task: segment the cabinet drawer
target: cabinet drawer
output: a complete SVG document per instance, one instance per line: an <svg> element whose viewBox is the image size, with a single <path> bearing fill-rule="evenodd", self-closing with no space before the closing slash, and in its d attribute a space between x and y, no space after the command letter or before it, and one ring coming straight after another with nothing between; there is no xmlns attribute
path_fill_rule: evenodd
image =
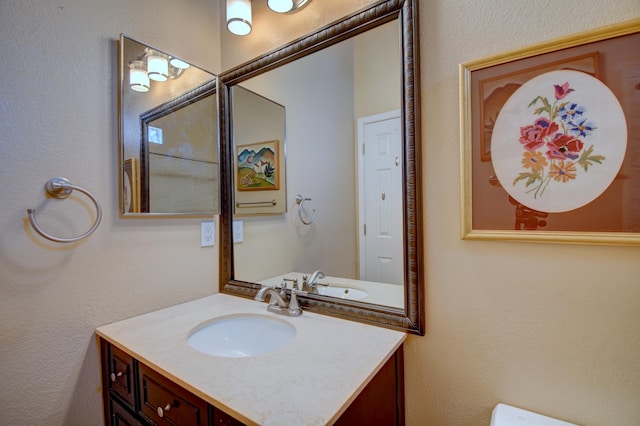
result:
<svg viewBox="0 0 640 426"><path fill-rule="evenodd" d="M139 363L140 412L157 425L202 426L208 426L208 404L196 396L162 376L143 364Z"/></svg>
<svg viewBox="0 0 640 426"><path fill-rule="evenodd" d="M107 352L108 363L107 378L109 385L109 390L118 396L133 410L135 410L134 372L133 367L133 358L115 346L109 345Z"/></svg>
<svg viewBox="0 0 640 426"><path fill-rule="evenodd" d="M123 407L116 401L110 400L109 402L111 414L111 421L110 426L143 426L128 410Z"/></svg>

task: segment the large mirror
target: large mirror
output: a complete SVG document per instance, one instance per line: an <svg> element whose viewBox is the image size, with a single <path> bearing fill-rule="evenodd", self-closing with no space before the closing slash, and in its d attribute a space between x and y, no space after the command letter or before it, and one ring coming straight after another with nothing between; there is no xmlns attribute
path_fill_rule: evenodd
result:
<svg viewBox="0 0 640 426"><path fill-rule="evenodd" d="M250 297L263 285L279 285L285 278L309 282L316 278L301 302L307 309L422 334L424 329L420 206L417 77L417 20L415 4L410 1L382 1L281 48L222 74L219 78L228 102L223 105L226 111L221 122L223 183L221 229L221 291ZM269 213L268 209L257 212L238 211L236 200L243 195L237 179L239 168L238 146L272 140L270 133L260 134L258 125L252 126L252 140L245 138L247 122L240 123L233 119L248 112L246 94L253 94L257 106L266 99L283 106L285 135L280 147L286 154L286 161L279 166L286 177L286 211ZM267 200L274 192L265 188L260 195ZM239 90L244 94L242 103L235 101Z"/></svg>
<svg viewBox="0 0 640 426"><path fill-rule="evenodd" d="M206 217L219 213L219 163L217 81L216 76L173 55L121 34L119 42L120 104L119 185L120 217Z"/></svg>

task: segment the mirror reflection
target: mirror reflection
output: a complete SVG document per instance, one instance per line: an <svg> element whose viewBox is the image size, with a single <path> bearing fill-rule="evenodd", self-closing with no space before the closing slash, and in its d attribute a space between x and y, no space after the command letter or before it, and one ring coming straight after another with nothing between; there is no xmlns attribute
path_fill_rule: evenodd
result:
<svg viewBox="0 0 640 426"><path fill-rule="evenodd" d="M235 183L234 211L237 216L254 216L258 214L278 214L287 212L286 183L285 107L272 100L239 86L231 87L231 95L234 150L236 163L234 171Z"/></svg>
<svg viewBox="0 0 640 426"><path fill-rule="evenodd" d="M254 297L262 287L297 273L307 277L301 286L307 289L318 283L328 284L299 297L298 302L307 310L420 334L424 333L424 281L421 218L420 116L417 1L381 0L301 38L221 74L220 86L228 100L238 84L285 107L285 135L287 186L287 212L283 214L237 216L234 209L236 165L231 105L225 101L220 123L223 179L221 199L219 268L221 292L248 297ZM394 200L384 211L387 234L396 236L394 229L400 227L401 267L403 279L395 285L394 272L396 263L393 259L383 268L378 265L379 281L372 281L365 268L360 233L369 222L360 201L370 187L375 189L375 196L365 199ZM363 168L358 162L362 144L354 142L364 137L369 124L392 120L400 115L401 154L397 159L393 149L394 125L381 137L375 137L377 147L401 170L402 194L396 194L390 172L372 186L370 181L360 185ZM330 55L334 47L341 48L354 44L349 53ZM299 69L289 66L311 61L314 65ZM382 35L376 30L388 25L391 33ZM385 47L388 42L396 47L389 55ZM401 221L390 219L397 210ZM323 80L325 74L331 76L328 82ZM292 102L297 97L307 102ZM349 93L343 98L336 92ZM373 43L359 42L371 38Z"/></svg>
<svg viewBox="0 0 640 426"><path fill-rule="evenodd" d="M232 87L232 136L235 152L250 139L238 136L251 130L251 142L279 139L263 121L266 114L254 112L266 99L285 108L284 121L266 120L272 124L285 125L283 152L287 153L281 172L286 178L286 211L275 214L267 208L256 211L235 208L234 221L237 229L242 228L242 238L236 235L233 249L235 279L267 285L280 285L284 278L298 280L300 286L312 294L400 308L404 308L403 205L403 176L404 166L401 114L401 52L399 23L397 19L334 45L242 82L242 88ZM274 199L277 190L263 190L258 194L266 200ZM235 180L234 205L245 195ZM235 90L243 90L243 102L237 102ZM241 121L238 116L255 116L254 122Z"/></svg>
<svg viewBox="0 0 640 426"><path fill-rule="evenodd" d="M210 216L219 212L219 175L216 76L182 60L175 56L122 35L120 41L120 148L119 152L121 217L168 216Z"/></svg>

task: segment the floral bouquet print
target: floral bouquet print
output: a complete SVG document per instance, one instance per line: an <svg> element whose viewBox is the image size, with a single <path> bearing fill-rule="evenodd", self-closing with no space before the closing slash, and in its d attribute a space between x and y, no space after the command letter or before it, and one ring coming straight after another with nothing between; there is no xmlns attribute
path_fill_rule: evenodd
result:
<svg viewBox="0 0 640 426"><path fill-rule="evenodd" d="M584 149L585 143L597 127L585 117L585 107L565 99L574 89L570 87L569 81L562 84L554 84L553 89L555 100L552 105L546 96L536 96L527 107L537 107L533 114L538 117L531 125L521 127L519 141L524 150L521 162L523 167L526 171L521 173L514 179L513 185L523 181L535 197L542 196L550 183L564 184L577 178L576 167L581 167L586 173L594 163L601 164L605 160L605 156L593 154L593 144L588 149Z"/></svg>
<svg viewBox="0 0 640 426"><path fill-rule="evenodd" d="M547 72L531 79L518 88L505 103L497 117L491 142L491 157L496 176L505 191L521 204L541 212L563 212L581 207L597 198L611 185L623 162L627 144L627 128L623 111L617 99L607 86L591 75L576 71L563 70Z"/></svg>

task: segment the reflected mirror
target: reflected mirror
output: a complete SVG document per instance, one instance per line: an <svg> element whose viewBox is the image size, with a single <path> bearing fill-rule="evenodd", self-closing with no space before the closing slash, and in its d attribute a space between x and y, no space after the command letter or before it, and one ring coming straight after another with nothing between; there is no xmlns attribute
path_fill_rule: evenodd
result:
<svg viewBox="0 0 640 426"><path fill-rule="evenodd" d="M217 89L216 76L182 60L175 56L122 35L119 44L120 99L119 189L121 217L205 217L219 213L219 163Z"/></svg>
<svg viewBox="0 0 640 426"><path fill-rule="evenodd" d="M413 2L383 1L264 56L222 74L220 80L230 99L230 109L221 124L223 139L223 180L221 239L221 291L250 297L262 285L280 285L284 278L310 283L314 271L322 271L315 285L307 285L308 295L300 298L306 309L423 334L421 233L420 228L417 125L418 115L415 48L417 21ZM237 111L233 93L240 85L257 99L269 99L285 108L285 136L282 149L286 151L286 163L281 163L281 173L286 174L286 211L269 213L268 209L253 213L233 208L243 189L238 185L239 157L237 135L245 130L233 119L243 111ZM276 190L264 188L260 193L266 201ZM258 134L251 142L267 141L271 136Z"/></svg>
<svg viewBox="0 0 640 426"><path fill-rule="evenodd" d="M233 142L236 163L234 177L235 192L234 197L234 211L237 216L250 217L266 214L272 215L287 212L286 192L285 123L285 107L240 85L231 87L230 94L233 129Z"/></svg>

